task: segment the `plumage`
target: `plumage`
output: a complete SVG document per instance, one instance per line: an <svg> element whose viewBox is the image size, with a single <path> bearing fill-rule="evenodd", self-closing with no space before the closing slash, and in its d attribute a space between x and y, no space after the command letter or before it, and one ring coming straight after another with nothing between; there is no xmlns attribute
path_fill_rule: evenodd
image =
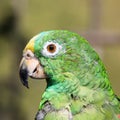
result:
<svg viewBox="0 0 120 120"><path fill-rule="evenodd" d="M82 37L75 33L64 30L52 30L50 31L46 31L39 34L32 38L25 48L23 54L23 59L20 65L20 75L23 85L28 86L27 76L34 78L46 79L47 85L46 89L43 94L39 107L38 112L35 119L38 120L119 120L120 112L120 101L118 97L114 93L110 84L108 75L104 66L101 60L98 55L88 42ZM27 75L26 73L27 70Z"/></svg>

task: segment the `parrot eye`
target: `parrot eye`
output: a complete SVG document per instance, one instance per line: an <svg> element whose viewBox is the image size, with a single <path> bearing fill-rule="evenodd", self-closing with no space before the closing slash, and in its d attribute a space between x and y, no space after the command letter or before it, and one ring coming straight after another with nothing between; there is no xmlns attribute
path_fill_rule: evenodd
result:
<svg viewBox="0 0 120 120"><path fill-rule="evenodd" d="M56 45L52 44L51 44L47 46L47 51L51 53L54 53L56 50Z"/></svg>
<svg viewBox="0 0 120 120"><path fill-rule="evenodd" d="M53 57L57 55L58 53L62 48L62 46L55 42L49 42L45 43L45 45L43 47L42 54L47 57Z"/></svg>

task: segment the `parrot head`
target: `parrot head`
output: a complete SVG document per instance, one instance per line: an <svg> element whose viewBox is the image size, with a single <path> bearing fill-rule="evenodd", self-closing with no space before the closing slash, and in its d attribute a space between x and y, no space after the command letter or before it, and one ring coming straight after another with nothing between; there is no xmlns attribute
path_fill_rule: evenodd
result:
<svg viewBox="0 0 120 120"><path fill-rule="evenodd" d="M69 73L69 75L72 75L76 77L81 85L90 84L90 81L93 85L92 81L97 79L101 77L102 78L107 78L106 72L102 63L97 54L94 50L85 39L78 35L78 34L64 30L52 30L50 31L46 31L39 34L32 38L26 46L23 52L23 57L20 64L20 71L19 69L20 78L24 86L28 87L28 77L34 78L37 79L46 79L49 85L57 83L65 80L66 74L64 73ZM98 73L100 74L95 74Z"/></svg>
<svg viewBox="0 0 120 120"><path fill-rule="evenodd" d="M100 119L104 119L108 118L113 119L113 110L119 111L119 98L116 97L111 87L107 73L105 68L101 60L98 55L89 43L84 38L79 35L75 33L64 30L53 30L49 31L42 32L31 39L26 46L23 52L23 57L20 64L19 71L20 78L22 83L25 87L29 88L28 83L28 77L36 79L45 79L47 83L47 86L44 93L43 93L38 112L36 118L42 119L46 119L50 117L54 116L54 118L63 119L62 115L73 116L76 120L79 116L82 119L86 118L83 116L87 115L86 119L87 118L93 119L98 117L91 117L92 116L98 116L100 113ZM115 112L117 113L119 119L119 112ZM65 111L65 114L60 114ZM67 118L71 120L71 117Z"/></svg>

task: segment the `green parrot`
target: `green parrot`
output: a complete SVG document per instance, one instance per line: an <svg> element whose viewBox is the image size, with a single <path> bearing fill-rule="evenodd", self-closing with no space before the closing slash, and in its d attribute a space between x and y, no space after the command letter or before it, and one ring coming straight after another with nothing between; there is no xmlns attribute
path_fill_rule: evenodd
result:
<svg viewBox="0 0 120 120"><path fill-rule="evenodd" d="M53 30L49 31L46 31L39 34L32 38L26 46L23 52L23 57L20 64L20 68L19 72L21 81L28 89L28 76L37 79L46 79L47 85L42 97L35 119L38 120L120 120L120 100L114 93L109 81L108 75L104 66L101 60L98 55L88 42L84 38L77 34L66 30Z"/></svg>

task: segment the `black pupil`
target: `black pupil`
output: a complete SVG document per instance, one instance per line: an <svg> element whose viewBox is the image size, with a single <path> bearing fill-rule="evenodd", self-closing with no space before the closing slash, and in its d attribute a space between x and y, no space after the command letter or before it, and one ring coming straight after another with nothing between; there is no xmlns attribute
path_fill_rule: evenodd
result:
<svg viewBox="0 0 120 120"><path fill-rule="evenodd" d="M51 51L51 53L55 52L56 48L57 47L53 44L50 44L47 48L50 53Z"/></svg>
<svg viewBox="0 0 120 120"><path fill-rule="evenodd" d="M53 51L54 49L54 45L50 45L49 48L50 51Z"/></svg>

